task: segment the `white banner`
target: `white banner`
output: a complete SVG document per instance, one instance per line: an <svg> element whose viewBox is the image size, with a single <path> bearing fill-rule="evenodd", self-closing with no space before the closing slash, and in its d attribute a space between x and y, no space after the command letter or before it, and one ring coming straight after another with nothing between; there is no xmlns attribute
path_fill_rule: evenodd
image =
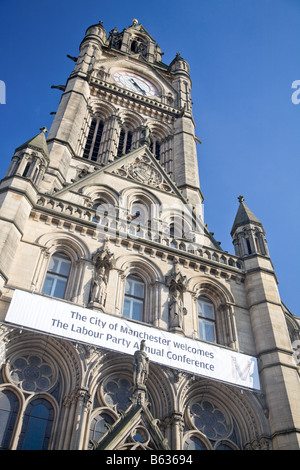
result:
<svg viewBox="0 0 300 470"><path fill-rule="evenodd" d="M247 388L260 390L257 362L256 358L224 348L188 338L128 320L71 304L58 300L22 291L16 290L10 305L5 321L11 324L71 340L88 344L118 352L132 355L139 348L141 339L146 341L146 351L150 361L169 367Z"/></svg>

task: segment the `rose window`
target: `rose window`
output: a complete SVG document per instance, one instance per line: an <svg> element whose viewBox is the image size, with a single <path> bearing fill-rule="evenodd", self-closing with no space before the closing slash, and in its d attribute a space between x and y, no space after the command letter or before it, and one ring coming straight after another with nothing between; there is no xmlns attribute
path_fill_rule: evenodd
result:
<svg viewBox="0 0 300 470"><path fill-rule="evenodd" d="M108 381L104 386L104 399L107 405L110 406L115 407L119 410L123 410L124 411L128 408L131 403L130 399L132 392L132 387L130 383L127 379L121 378L117 379L117 378Z"/></svg>
<svg viewBox="0 0 300 470"><path fill-rule="evenodd" d="M191 405L189 410L192 423L195 427L209 438L214 440L224 438L230 433L232 427L222 412L215 406L211 403L207 401L201 401L203 402L198 402Z"/></svg>
<svg viewBox="0 0 300 470"><path fill-rule="evenodd" d="M11 361L9 365L9 376L12 382L14 383L23 390L29 392L40 392L49 390L53 385L55 380L55 376L53 368L47 361L36 355L25 356L19 357Z"/></svg>

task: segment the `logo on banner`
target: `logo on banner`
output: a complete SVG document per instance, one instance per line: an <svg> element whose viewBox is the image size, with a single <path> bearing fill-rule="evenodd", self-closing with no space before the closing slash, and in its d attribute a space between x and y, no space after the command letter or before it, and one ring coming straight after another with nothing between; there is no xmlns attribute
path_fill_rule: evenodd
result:
<svg viewBox="0 0 300 470"><path fill-rule="evenodd" d="M254 372L254 365L253 360L250 359L246 361L238 361L237 358L232 356L231 358L232 360L232 378L238 380L240 380L246 383L247 382L251 382L253 378Z"/></svg>

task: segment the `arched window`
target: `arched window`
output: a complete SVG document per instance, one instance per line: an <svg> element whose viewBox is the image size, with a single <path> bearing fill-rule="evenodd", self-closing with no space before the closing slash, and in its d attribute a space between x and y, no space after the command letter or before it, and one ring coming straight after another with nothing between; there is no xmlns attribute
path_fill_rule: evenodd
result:
<svg viewBox="0 0 300 470"><path fill-rule="evenodd" d="M118 376L110 377L103 386L104 400L107 405L117 411L126 411L131 403L131 399L133 390L132 385L127 378L120 374L116 375Z"/></svg>
<svg viewBox="0 0 300 470"><path fill-rule="evenodd" d="M117 155L119 157L130 152L132 144L132 132L127 128L125 127L121 129L118 146Z"/></svg>
<svg viewBox="0 0 300 470"><path fill-rule="evenodd" d="M139 321L143 321L144 315L144 304L145 286L143 280L137 276L133 275L129 275L126 279L125 288L125 295L123 309L123 315L124 317Z"/></svg>
<svg viewBox="0 0 300 470"><path fill-rule="evenodd" d="M160 160L160 143L159 141L155 139L151 139L150 148L151 151L155 156L157 160Z"/></svg>
<svg viewBox="0 0 300 470"><path fill-rule="evenodd" d="M48 269L44 283L42 293L51 296L59 298L64 298L69 275L71 266L71 261L69 257L62 253L55 253L52 257L49 264Z"/></svg>
<svg viewBox="0 0 300 470"><path fill-rule="evenodd" d="M54 411L52 405L45 399L40 398L32 401L27 407L24 418L18 446L18 450L47 450L49 446L49 442L54 416Z"/></svg>
<svg viewBox="0 0 300 470"><path fill-rule="evenodd" d="M9 449L9 446L13 431L17 416L18 408L19 407L18 400L15 394L9 390L5 390L0 392L0 450Z"/></svg>
<svg viewBox="0 0 300 470"><path fill-rule="evenodd" d="M23 172L22 176L25 177L29 176L29 172L31 167L31 162L28 162L26 165L26 166Z"/></svg>
<svg viewBox="0 0 300 470"><path fill-rule="evenodd" d="M83 158L89 159L93 161L97 161L99 152L102 135L104 126L103 122L101 120L93 119L90 128L85 147L83 154Z"/></svg>
<svg viewBox="0 0 300 470"><path fill-rule="evenodd" d="M252 252L251 246L249 238L245 238L246 243L248 252L248 254L251 254Z"/></svg>
<svg viewBox="0 0 300 470"><path fill-rule="evenodd" d="M195 395L185 410L185 417L186 431L184 437L184 450L203 450L207 449L228 450L239 449L241 442L239 430L234 416L225 408L220 403L214 402L209 399L201 397Z"/></svg>
<svg viewBox="0 0 300 470"><path fill-rule="evenodd" d="M205 297L199 297L197 302L198 310L198 318L199 338L208 341L212 342L216 342L216 334L215 315L215 311L213 303Z"/></svg>
<svg viewBox="0 0 300 470"><path fill-rule="evenodd" d="M175 242L174 244L175 234L175 228L174 223L172 223L169 228L170 245L171 247L175 248Z"/></svg>
<svg viewBox="0 0 300 470"><path fill-rule="evenodd" d="M108 425L106 424L112 425L114 422L113 418L107 413L103 412L100 412L99 414L94 417L91 423L90 432L90 440L98 442L101 438L107 431L108 429L106 425Z"/></svg>
<svg viewBox="0 0 300 470"><path fill-rule="evenodd" d="M189 450L187 451L196 450L207 450L207 448L205 445L197 436L193 435L192 435L185 440L184 446L184 450Z"/></svg>
<svg viewBox="0 0 300 470"><path fill-rule="evenodd" d="M96 200L95 199L92 209L96 211L95 216L92 221L97 223L100 222L105 225L109 224L108 223L108 218L116 217L116 213L114 205L108 201L103 198L100 198Z"/></svg>
<svg viewBox="0 0 300 470"><path fill-rule="evenodd" d="M132 203L130 210L130 214L129 216L130 222L129 233L138 236L145 238L147 237L150 218L150 208L141 201L137 200Z"/></svg>

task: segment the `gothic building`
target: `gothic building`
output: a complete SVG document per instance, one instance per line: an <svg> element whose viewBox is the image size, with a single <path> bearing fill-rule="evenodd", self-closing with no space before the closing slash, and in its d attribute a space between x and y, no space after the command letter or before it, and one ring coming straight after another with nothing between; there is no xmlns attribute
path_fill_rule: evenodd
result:
<svg viewBox="0 0 300 470"><path fill-rule="evenodd" d="M299 449L300 433L299 394L299 360L293 346L299 342L299 321L281 301L262 223L252 214L241 195L231 233L235 253L225 252L204 223L202 212L203 197L198 176L196 135L192 109L190 67L178 52L169 66L162 61L162 50L141 23L135 20L120 33L116 28L108 34L101 22L88 28L80 46L74 69L61 89L61 99L50 130L45 129L15 150L9 167L0 184L0 321L1 354L0 397L0 444L2 449L129 450L190 450Z"/></svg>

